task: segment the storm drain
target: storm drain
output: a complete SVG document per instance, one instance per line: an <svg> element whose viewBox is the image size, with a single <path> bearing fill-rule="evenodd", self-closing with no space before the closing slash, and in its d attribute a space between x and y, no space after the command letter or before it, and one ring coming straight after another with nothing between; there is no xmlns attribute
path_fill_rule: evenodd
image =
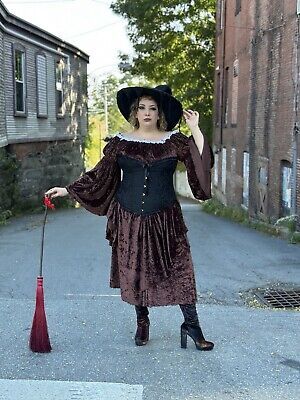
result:
<svg viewBox="0 0 300 400"><path fill-rule="evenodd" d="M274 308L293 308L300 307L300 289L288 290L281 290L267 289L263 291L259 290L253 292L259 300L263 303Z"/></svg>

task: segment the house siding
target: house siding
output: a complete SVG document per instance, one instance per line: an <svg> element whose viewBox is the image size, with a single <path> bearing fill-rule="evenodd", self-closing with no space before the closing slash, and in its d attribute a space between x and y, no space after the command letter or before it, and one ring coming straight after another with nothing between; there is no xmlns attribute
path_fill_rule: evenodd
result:
<svg viewBox="0 0 300 400"><path fill-rule="evenodd" d="M0 200L5 198L6 180L11 188L12 198L5 201L6 205L26 207L41 206L43 194L50 186L65 186L71 181L78 177L84 169L84 142L88 126L87 103L87 70L88 56L77 48L11 14L0 0L0 158L0 165L12 167L12 173L7 173L4 168L0 170ZM14 48L21 48L25 53L26 112L22 115L16 115L14 104ZM46 57L47 97L47 113L38 114L37 72L36 54L42 54ZM61 59L65 60L65 67L63 71L64 111L63 115L57 115L56 92L56 62ZM3 210L4 201L0 205L0 215ZM41 90L46 90L44 85Z"/></svg>
<svg viewBox="0 0 300 400"><path fill-rule="evenodd" d="M3 33L0 27L0 147L7 145L6 123L5 122L5 99L4 88L5 84L4 65L4 37Z"/></svg>

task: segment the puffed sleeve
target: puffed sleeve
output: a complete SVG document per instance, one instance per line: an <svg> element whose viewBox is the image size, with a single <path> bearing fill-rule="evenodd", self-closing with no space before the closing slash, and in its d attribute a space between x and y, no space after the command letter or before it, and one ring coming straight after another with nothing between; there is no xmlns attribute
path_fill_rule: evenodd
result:
<svg viewBox="0 0 300 400"><path fill-rule="evenodd" d="M90 170L85 173L75 181L66 186L68 193L87 210L99 216L106 215L108 208L120 182L121 176L120 168L116 159L118 139L119 138L113 137L106 145L103 150L104 157Z"/></svg>
<svg viewBox="0 0 300 400"><path fill-rule="evenodd" d="M201 200L206 200L212 197L211 192L211 169L214 164L214 157L213 152L204 134L204 145L201 155L192 135L188 137L178 131L174 136L178 158L185 164L187 172L187 176L190 187L195 198Z"/></svg>

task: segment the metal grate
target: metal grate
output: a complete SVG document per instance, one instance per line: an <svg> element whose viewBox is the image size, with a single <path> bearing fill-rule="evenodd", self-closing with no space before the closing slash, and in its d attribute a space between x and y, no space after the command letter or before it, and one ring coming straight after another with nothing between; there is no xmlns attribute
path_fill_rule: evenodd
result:
<svg viewBox="0 0 300 400"><path fill-rule="evenodd" d="M293 308L300 307L300 289L288 290L273 290L267 289L263 291L255 291L254 293L257 297L260 300L264 303L275 308Z"/></svg>

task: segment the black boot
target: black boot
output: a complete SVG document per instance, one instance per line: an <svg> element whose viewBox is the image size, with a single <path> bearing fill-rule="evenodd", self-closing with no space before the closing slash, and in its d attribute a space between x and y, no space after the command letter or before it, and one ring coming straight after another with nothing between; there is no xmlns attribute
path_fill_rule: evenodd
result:
<svg viewBox="0 0 300 400"><path fill-rule="evenodd" d="M135 306L136 313L137 317L137 330L135 336L135 344L138 346L146 345L149 340L149 330L150 322L148 316L149 312L147 307L141 306Z"/></svg>
<svg viewBox="0 0 300 400"><path fill-rule="evenodd" d="M186 305L180 305L184 318L185 322L181 326L181 348L187 348L187 335L189 335L193 340L197 349L200 350L212 350L214 346L214 343L205 340L202 331L200 327L196 308L196 304L190 304Z"/></svg>

